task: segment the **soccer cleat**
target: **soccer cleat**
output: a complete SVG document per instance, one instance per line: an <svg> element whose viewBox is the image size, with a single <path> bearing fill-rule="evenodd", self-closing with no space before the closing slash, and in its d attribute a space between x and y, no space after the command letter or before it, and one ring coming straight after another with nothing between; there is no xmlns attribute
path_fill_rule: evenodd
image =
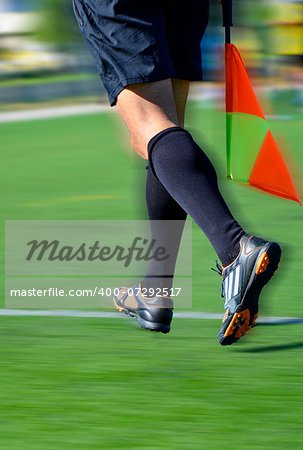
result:
<svg viewBox="0 0 303 450"><path fill-rule="evenodd" d="M225 301L224 305L225 313L221 327L218 334L218 338L221 345L231 345L247 332L255 323L258 316L259 302L259 297L262 289L271 278L278 267L281 255L281 247L275 242L269 242L257 237L245 235L240 239L240 251L238 256L228 267L222 267L217 264L218 271L223 278L222 285L222 296Z"/></svg>
<svg viewBox="0 0 303 450"><path fill-rule="evenodd" d="M136 319L138 323L142 328L163 333L168 333L170 330L170 326L173 315L173 301L168 297L158 297L158 296L150 298L144 297L141 291L141 284L135 286L132 288L127 288L123 287L118 289L118 294L113 296L113 300L117 310L123 312Z"/></svg>

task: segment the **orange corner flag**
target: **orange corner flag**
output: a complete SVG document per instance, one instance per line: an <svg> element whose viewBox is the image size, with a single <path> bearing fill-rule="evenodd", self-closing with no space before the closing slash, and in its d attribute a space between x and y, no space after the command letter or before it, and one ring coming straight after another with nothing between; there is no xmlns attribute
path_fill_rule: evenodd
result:
<svg viewBox="0 0 303 450"><path fill-rule="evenodd" d="M236 47L230 43L226 43L226 107L227 119L226 124L227 136L227 157L228 177L236 181L244 181L255 187L278 196L296 201L302 205L286 164L270 131L263 113L254 92L242 59Z"/></svg>
<svg viewBox="0 0 303 450"><path fill-rule="evenodd" d="M300 199L293 183L286 165L274 139L271 132L268 131L256 160L248 182L253 186L264 190L276 195L296 201L302 206Z"/></svg>

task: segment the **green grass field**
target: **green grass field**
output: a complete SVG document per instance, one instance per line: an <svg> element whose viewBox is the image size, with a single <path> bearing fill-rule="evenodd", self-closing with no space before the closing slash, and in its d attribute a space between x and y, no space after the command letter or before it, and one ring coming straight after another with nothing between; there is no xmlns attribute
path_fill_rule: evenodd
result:
<svg viewBox="0 0 303 450"><path fill-rule="evenodd" d="M216 341L217 321L176 319L169 335L157 335L139 330L130 320L65 318L1 317L0 450L131 449L223 449L301 449L303 440L302 402L303 398L303 348L302 325L262 325L231 348L220 348ZM5 219L68 219L132 219L146 217L143 200L144 190L145 164L130 155L126 135L118 126L114 114L99 114L26 122L1 124L1 228ZM191 105L188 123L199 142L206 147L218 170L222 189L236 215L249 231L280 241L285 251L280 270L263 295L262 314L276 316L302 316L302 210L297 204L268 196L251 189L231 183L224 178L224 114L203 109L196 103ZM200 311L223 312L220 296L220 278L210 270L216 256L205 238L194 225L193 242L193 309ZM303 167L301 144L302 116L290 121L272 121L271 126L275 136L283 135L299 167ZM4 248L2 239L2 268Z"/></svg>

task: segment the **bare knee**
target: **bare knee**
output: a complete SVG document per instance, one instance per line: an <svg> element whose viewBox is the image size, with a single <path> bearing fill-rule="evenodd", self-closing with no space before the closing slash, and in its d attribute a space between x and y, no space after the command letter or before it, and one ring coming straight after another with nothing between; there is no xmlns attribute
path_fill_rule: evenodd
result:
<svg viewBox="0 0 303 450"><path fill-rule="evenodd" d="M162 126L156 129L152 127L148 128L149 127L135 128L129 129L130 144L133 150L142 158L146 160L148 159L148 145L150 140L157 134L165 129L177 126L176 124L169 122L166 123L162 122Z"/></svg>

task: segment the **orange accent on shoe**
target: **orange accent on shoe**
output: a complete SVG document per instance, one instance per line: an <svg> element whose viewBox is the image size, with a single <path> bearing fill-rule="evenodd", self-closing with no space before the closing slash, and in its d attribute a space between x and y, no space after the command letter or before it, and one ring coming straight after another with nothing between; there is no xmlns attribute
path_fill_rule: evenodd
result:
<svg viewBox="0 0 303 450"><path fill-rule="evenodd" d="M266 271L267 268L269 263L269 258L266 251L259 257L259 259L257 263L256 271L256 275L258 275Z"/></svg>
<svg viewBox="0 0 303 450"><path fill-rule="evenodd" d="M237 338L239 338L245 334L250 328L249 321L250 323L250 312L248 309L243 311L234 314L234 315L231 322L226 330L224 334L224 338L228 336L233 335Z"/></svg>
<svg viewBox="0 0 303 450"><path fill-rule="evenodd" d="M125 309L117 305L116 306L116 310L120 311L118 312L123 312L124 310Z"/></svg>

